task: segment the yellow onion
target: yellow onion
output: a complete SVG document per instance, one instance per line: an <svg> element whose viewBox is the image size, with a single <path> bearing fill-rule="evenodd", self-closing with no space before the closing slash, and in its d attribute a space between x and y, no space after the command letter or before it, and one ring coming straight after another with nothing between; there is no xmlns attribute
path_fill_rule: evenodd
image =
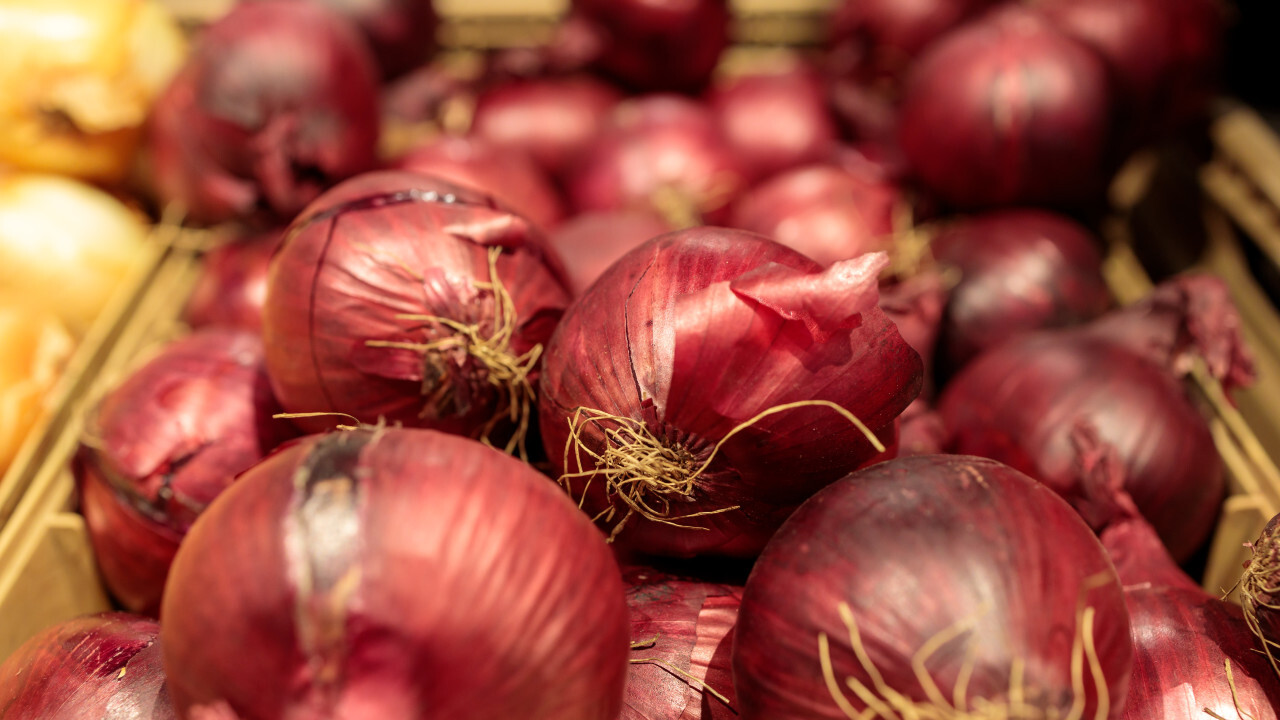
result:
<svg viewBox="0 0 1280 720"><path fill-rule="evenodd" d="M107 193L78 181L53 175L0 173L0 305L17 306L29 311L49 312L58 317L75 337L82 335L124 276L136 265L145 250L148 228L143 218Z"/></svg>
<svg viewBox="0 0 1280 720"><path fill-rule="evenodd" d="M61 173L99 182L121 181L130 166L150 105L185 59L185 40L174 18L155 0L6 0L0 3L0 118L0 163L26 169Z"/></svg>
<svg viewBox="0 0 1280 720"><path fill-rule="evenodd" d="M30 429L43 416L48 393L59 377L63 366L73 347L73 341L59 321L50 314L33 312L10 306L0 306L0 475L8 467Z"/></svg>

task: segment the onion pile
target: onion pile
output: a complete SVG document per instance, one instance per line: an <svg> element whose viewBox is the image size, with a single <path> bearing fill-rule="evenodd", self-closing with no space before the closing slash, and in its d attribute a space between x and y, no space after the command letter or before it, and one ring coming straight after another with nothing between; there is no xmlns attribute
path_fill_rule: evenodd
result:
<svg viewBox="0 0 1280 720"><path fill-rule="evenodd" d="M263 322L267 367L276 397L290 413L342 413L368 423L386 422L439 429L521 447L530 420L541 352L569 299L557 266L534 227L525 219L496 205L490 197L438 179L406 172L383 171L351 179L323 195L296 219L271 264ZM295 420L304 430L315 431L334 425L330 417L305 417Z"/></svg>
<svg viewBox="0 0 1280 720"><path fill-rule="evenodd" d="M1126 720L1159 720L1176 717L1251 718L1255 720L1274 720L1280 707L1280 681L1256 646L1238 606L1207 596L1203 592L1168 588L1147 587L1127 589L1125 593L1131 619L1135 654L1129 697L1122 717Z"/></svg>
<svg viewBox="0 0 1280 720"><path fill-rule="evenodd" d="M208 252L202 259L200 276L197 280L184 309L183 318L193 328L210 326L235 327L258 332L262 325L262 308L265 301L267 276L270 259L283 240L283 230L278 228L238 239Z"/></svg>
<svg viewBox="0 0 1280 720"><path fill-rule="evenodd" d="M501 204L522 215L544 230L553 229L564 218L563 204L550 181L529 157L512 148L501 148L478 138L450 136L441 136L411 149L393 164L394 168L435 176L489 195Z"/></svg>
<svg viewBox="0 0 1280 720"><path fill-rule="evenodd" d="M185 66L158 101L152 120L151 141L157 190L164 202L178 202L195 221L210 222L265 215L287 221L329 185L374 166L378 133L376 69L367 46L352 24L317 3L282 0L263 0L235 5L229 13L203 30Z"/></svg>
<svg viewBox="0 0 1280 720"><path fill-rule="evenodd" d="M1074 220L1047 211L1028 209L1007 209L980 214L945 226L930 242L930 251L935 261L958 272L943 319L940 360L947 372L953 372L977 355L1017 335L1037 329L1075 325L1099 316L1111 306L1110 292L1103 277L1100 242Z"/></svg>
<svg viewBox="0 0 1280 720"><path fill-rule="evenodd" d="M84 441L74 464L81 503L98 564L109 591L123 607L135 612L156 614L171 561L191 523L235 477L292 434L289 423L271 418L278 410L264 371L262 340L247 331L208 328L169 344L105 396L87 422Z"/></svg>
<svg viewBox="0 0 1280 720"><path fill-rule="evenodd" d="M675 225L683 227L719 220L726 215L729 203L745 188L746 174L733 150L724 142L713 115L702 105L676 95L648 95L620 103L615 109L609 123L568 174L566 182L572 206L579 212L631 208L655 209Z"/></svg>
<svg viewBox="0 0 1280 720"><path fill-rule="evenodd" d="M467 439L416 429L361 429L306 438L279 451L246 473L198 520L179 551L164 599L161 637L171 696L183 716L220 701L244 720L290 717L408 718L522 718L528 720L614 720L621 709L630 637L619 569L598 531L550 481L519 461Z"/></svg>
<svg viewBox="0 0 1280 720"><path fill-rule="evenodd" d="M118 613L106 613L78 618L45 629L30 639L0 664L0 717L51 720L172 720L178 717L169 700L157 637L159 629L154 620Z"/></svg>
<svg viewBox="0 0 1280 720"><path fill-rule="evenodd" d="M1239 317L1213 299L1227 297L1220 281L1194 277L1170 281L1144 302L1074 329L1037 332L1012 339L972 361L949 382L938 402L945 423L954 433L952 451L998 459L1044 482L1069 499L1080 493L1069 434L1081 422L1091 425L1118 452L1127 478L1125 487L1144 516L1155 527L1174 558L1182 562L1204 541L1213 525L1224 490L1223 466L1204 418L1186 397L1177 375L1197 355L1206 359L1214 375L1235 383L1251 375L1239 336Z"/></svg>
<svg viewBox="0 0 1280 720"><path fill-rule="evenodd" d="M921 182L945 202L962 209L1014 204L1073 206L1092 201L1104 186L1112 106L1105 64L1086 46L1061 32L1050 21L1030 8L1012 4L955 30L931 45L913 65L905 81L899 114L899 142Z"/></svg>
<svg viewBox="0 0 1280 720"><path fill-rule="evenodd" d="M632 636L632 658L623 710L617 720L716 720L736 717L730 660L733 632L741 597L741 587L706 582L667 575L647 568L633 567L624 572Z"/></svg>
<svg viewBox="0 0 1280 720"><path fill-rule="evenodd" d="M852 474L816 494L791 516L766 547L747 580L734 637L733 670L743 719L860 718L877 712L884 717L1119 717L1125 699L1133 653L1122 589L1100 543L1076 513L1046 487L1005 466L979 458L931 455L890 460Z"/></svg>
<svg viewBox="0 0 1280 720"><path fill-rule="evenodd" d="M570 307L547 348L539 397L541 428L547 454L573 498L621 544L641 552L679 556L702 554L753 556L792 509L825 484L866 463L878 461L894 439L894 420L921 389L921 361L877 305L876 278L887 260L883 254L867 254L826 268L762 236L719 228L695 228L657 237L624 256Z"/></svg>

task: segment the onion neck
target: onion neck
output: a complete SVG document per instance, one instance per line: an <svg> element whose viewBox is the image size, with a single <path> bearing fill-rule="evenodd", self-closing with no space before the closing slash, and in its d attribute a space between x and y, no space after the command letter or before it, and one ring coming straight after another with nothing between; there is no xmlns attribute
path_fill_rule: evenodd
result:
<svg viewBox="0 0 1280 720"><path fill-rule="evenodd" d="M1249 628L1258 639L1274 670L1280 675L1280 636L1276 632L1280 627L1280 536L1280 515L1269 522L1257 540L1249 545L1252 555L1241 578L1239 586L1241 604L1244 616Z"/></svg>

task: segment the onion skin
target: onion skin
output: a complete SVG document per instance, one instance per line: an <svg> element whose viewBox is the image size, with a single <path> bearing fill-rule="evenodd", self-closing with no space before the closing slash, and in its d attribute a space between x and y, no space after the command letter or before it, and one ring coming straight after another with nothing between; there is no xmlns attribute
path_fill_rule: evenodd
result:
<svg viewBox="0 0 1280 720"><path fill-rule="evenodd" d="M287 412L340 412L370 423L380 420L479 436L487 424L509 409L501 391L489 382L489 371L468 353L427 353L368 344L387 341L421 343L454 335L444 327L396 317L400 314L445 317L494 332L493 292L475 286L490 281L489 249L501 248L496 271L515 308L514 326L509 344L510 355L519 357L546 342L569 299L557 263L529 221L499 206L486 195L438 179L405 172L383 171L354 178L328 192L299 216L270 267L263 325L268 371L276 395ZM329 418L296 419L303 430L317 431L333 425ZM429 398L439 392L450 393L435 402ZM536 366L529 378L536 388Z"/></svg>
<svg viewBox="0 0 1280 720"><path fill-rule="evenodd" d="M795 401L826 400L846 409L891 446L895 419L920 390L921 361L876 304L876 277L886 258L871 254L826 269L777 243L746 232L704 226L656 237L620 259L570 307L547 348L539 400L543 444L558 474L577 469L574 452L568 451L570 424L578 407L617 416L651 434L663 447L690 453L689 463L706 463L713 446L733 429L767 409ZM754 556L792 509L819 488L860 465L885 458L846 420L827 407L799 407L765 417L730 438L687 493L665 495L647 480L639 485L650 499L670 497L672 519L703 511L714 514L675 523L697 527L683 529L637 515L622 523L628 506L599 476L567 480L570 493L592 517L613 507L614 517L600 519L616 533L617 545L643 553L673 556L711 555ZM601 476L587 453L606 450L601 430L617 420L581 424L584 469Z"/></svg>
<svg viewBox="0 0 1280 720"><path fill-rule="evenodd" d="M630 614L633 650L623 710L617 720L726 720L736 717L730 660L733 630L741 597L742 587L707 582L667 575L646 568L634 567L626 570L623 576ZM639 660L658 660L694 677L692 681L661 665ZM708 687L728 700L727 704L704 689Z"/></svg>
<svg viewBox="0 0 1280 720"><path fill-rule="evenodd" d="M1103 275L1099 240L1072 219L1048 211L1032 209L1003 209L972 216L945 227L929 244L934 260L959 272L944 314L940 354L946 372L954 372L977 355L1017 335L1034 330L1075 325L1096 318L1111 307L1112 300Z"/></svg>
<svg viewBox="0 0 1280 720"><path fill-rule="evenodd" d="M263 344L256 334L240 330L208 329L171 343L104 397L87 424L86 438L73 464L90 539L107 588L122 606L134 612L153 615L158 611L165 580L176 549L197 515L243 471L293 434L289 423L271 418L280 409L272 396L263 365Z"/></svg>
<svg viewBox="0 0 1280 720"><path fill-rule="evenodd" d="M1278 591L1277 572L1280 568L1280 515L1270 520L1250 547L1252 554L1242 576L1240 584L1240 601L1250 628L1278 674L1280 674L1280 591Z"/></svg>
<svg viewBox="0 0 1280 720"><path fill-rule="evenodd" d="M652 95L626 100L616 107L607 128L603 130L565 179L571 205L579 212L631 208L653 209L671 218L671 223L682 226L719 222L727 217L730 202L746 188L746 174L737 157L724 141L712 115L703 104L674 95Z"/></svg>
<svg viewBox="0 0 1280 720"><path fill-rule="evenodd" d="M1239 607L1197 591L1166 588L1140 587L1126 589L1125 595L1131 617L1135 654L1129 697L1122 717L1126 720L1147 720L1208 716L1270 720L1278 717L1275 708L1280 706L1280 683L1263 655L1258 653ZM1227 681L1228 660L1234 687Z"/></svg>
<svg viewBox="0 0 1280 720"><path fill-rule="evenodd" d="M593 44L598 51L592 62L593 66L635 90L656 91L696 92L707 84L729 40L730 11L726 0L572 0L571 16L581 21L595 36Z"/></svg>
<svg viewBox="0 0 1280 720"><path fill-rule="evenodd" d="M563 175L602 130L613 109L622 98L620 91L604 82L585 75L533 78L499 84L487 89L477 97L470 132L499 146L516 148L527 152L547 172L556 178Z"/></svg>
<svg viewBox="0 0 1280 720"><path fill-rule="evenodd" d="M576 297L582 294L615 262L627 253L652 238L670 232L673 228L655 212L646 210L619 210L582 213L567 220L550 235L549 243L565 264L570 292Z"/></svg>
<svg viewBox="0 0 1280 720"><path fill-rule="evenodd" d="M43 720L173 720L178 717L169 700L157 637L159 629L155 621L122 613L106 613L72 619L44 630L30 639L0 664L0 718L39 718Z"/></svg>
<svg viewBox="0 0 1280 720"><path fill-rule="evenodd" d="M931 704L912 667L913 656L942 633L971 627L934 653L925 666L942 694L951 702L952 690L967 670L966 699L986 698L1001 706L1009 700L1012 660L1021 659L1026 716L1064 717L1078 694L1071 682L1072 645L1083 637L1082 607L1093 607L1092 639L1097 651L1097 669L1084 662L1086 679L1101 671L1112 718L1123 708L1133 651L1122 590L1100 544L1077 514L1043 485L998 463L974 457L931 455L895 459L861 470L820 491L791 516L755 564L745 588L733 648L734 675L743 719L852 718L837 706L825 682L818 635L829 637L833 677L846 701L860 711L864 706L842 682L849 676L876 688L852 652L850 628L836 610L844 602L850 609L865 649L887 686L927 708ZM1083 682L1083 717L1094 717L1100 702L1097 681Z"/></svg>
<svg viewBox="0 0 1280 720"><path fill-rule="evenodd" d="M179 202L193 220L208 223L265 216L286 222L331 184L374 167L379 127L376 70L368 49L355 28L347 20L316 3L287 0L262 0L235 5L229 13L203 30L186 65L158 101L151 123L151 144L157 188L164 203Z"/></svg>
<svg viewBox="0 0 1280 720"><path fill-rule="evenodd" d="M289 717L486 719L508 717L536 720L613 720L620 710L627 668L629 629L619 568L599 532L555 486L525 464L472 440L416 429L362 429L301 439L251 469L199 519L179 551L163 606L164 661L175 703L183 715L221 701L244 720Z"/></svg>
<svg viewBox="0 0 1280 720"><path fill-rule="evenodd" d="M528 156L517 150L501 148L477 137L440 136L410 150L393 164L393 168L435 176L489 195L503 205L533 221L538 227L547 230L555 228L565 217L564 205L551 181Z"/></svg>
<svg viewBox="0 0 1280 720"><path fill-rule="evenodd" d="M943 388L938 405L947 426L953 431L952 451L997 459L1033 476L1069 498L1079 493L1070 438L1071 429L1081 421L1094 426L1102 439L1115 446L1127 475L1126 490L1159 533L1175 560L1185 560L1211 532L1224 491L1223 466L1204 419L1188 401L1178 380L1151 361L1109 340L1081 330L1047 331L1020 336L973 360Z"/></svg>
<svg viewBox="0 0 1280 720"><path fill-rule="evenodd" d="M260 332L262 325L262 307L265 302L267 277L270 259L283 240L283 228L278 228L250 236L214 249L201 258L201 271L183 313L183 320L193 328L211 327L231 327Z"/></svg>
<svg viewBox="0 0 1280 720"><path fill-rule="evenodd" d="M740 197L734 205L728 225L770 237L826 266L872 251L886 249L891 239L895 207L903 200L899 187L878 177L857 174L830 165L810 165L778 174Z"/></svg>
<svg viewBox="0 0 1280 720"><path fill-rule="evenodd" d="M950 206L969 209L1013 204L1075 206L1094 201L1104 185L1112 108L1106 66L1088 47L1055 29L1049 21L1029 8L1012 4L965 25L929 47L919 58L905 80L898 117L900 145L921 183Z"/></svg>
<svg viewBox="0 0 1280 720"><path fill-rule="evenodd" d="M752 180L767 178L787 169L824 159L837 139L835 123L827 109L824 89L820 76L809 66L798 63L772 72L762 72L731 77L717 84L708 92L707 101L729 146L742 162Z"/></svg>

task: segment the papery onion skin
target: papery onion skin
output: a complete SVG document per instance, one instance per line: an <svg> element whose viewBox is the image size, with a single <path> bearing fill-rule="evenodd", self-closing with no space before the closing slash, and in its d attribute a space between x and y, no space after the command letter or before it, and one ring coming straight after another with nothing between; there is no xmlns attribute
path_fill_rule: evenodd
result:
<svg viewBox="0 0 1280 720"><path fill-rule="evenodd" d="M613 109L622 98L621 92L609 84L586 75L534 78L498 84L487 89L477 97L470 132L500 146L518 148L530 154L543 169L554 176L561 176L585 150L604 126Z"/></svg>
<svg viewBox="0 0 1280 720"><path fill-rule="evenodd" d="M614 720L621 708L630 638L619 568L599 532L556 487L527 465L473 441L422 429L362 429L304 438L249 470L199 519L178 554L163 608L164 660L174 701L181 712L223 701L244 720L291 717L577 720Z"/></svg>
<svg viewBox="0 0 1280 720"><path fill-rule="evenodd" d="M730 658L733 630L741 600L742 587L673 576L643 567L631 567L624 571L633 647L624 708L617 720L725 720L736 717ZM671 671L671 666L690 675L692 679Z"/></svg>
<svg viewBox="0 0 1280 720"><path fill-rule="evenodd" d="M1112 104L1105 65L1088 47L1055 29L1049 21L1029 7L1011 5L981 17L942 38L921 55L906 78L898 116L900 145L922 184L949 205L966 209L1016 204L1074 206L1092 203L1104 186Z"/></svg>
<svg viewBox="0 0 1280 720"><path fill-rule="evenodd" d="M176 20L163 3L152 0L10 0L0 7L0 87L6 88L0 99L0 165L71 176L93 182L116 184L126 177L142 138L149 108L184 61L188 45Z"/></svg>
<svg viewBox="0 0 1280 720"><path fill-rule="evenodd" d="M1269 520L1256 540L1250 544L1251 556L1240 581L1240 602L1251 630L1257 637L1257 641L1280 675L1280 515Z"/></svg>
<svg viewBox="0 0 1280 720"><path fill-rule="evenodd" d="M898 0L843 0L831 14L827 44L829 70L838 76L852 78L863 83L891 82L900 78L913 61L929 44L949 30L992 4L994 0L928 0L924 2L902 2Z"/></svg>
<svg viewBox="0 0 1280 720"><path fill-rule="evenodd" d="M154 620L121 613L104 613L69 620L44 630L31 638L0 664L0 718L53 720L175 720L178 716L169 699L157 639L159 628Z"/></svg>
<svg viewBox="0 0 1280 720"><path fill-rule="evenodd" d="M721 127L725 140L739 158L753 180L769 177L789 168L824 159L838 137L834 121L827 109L822 79L813 68L797 61L771 71L732 76L714 85L707 95L707 102Z"/></svg>
<svg viewBox="0 0 1280 720"><path fill-rule="evenodd" d="M565 265L570 291L575 297L582 294L616 261L635 248L652 238L673 230L669 223L652 210L631 210L603 211L581 213L567 220L549 236L548 241Z"/></svg>
<svg viewBox="0 0 1280 720"><path fill-rule="evenodd" d="M949 381L937 405L953 435L952 451L994 458L1032 475L1068 498L1078 492L1070 434L1077 422L1088 422L1118 451L1127 477L1126 488L1144 516L1156 528L1175 560L1184 560L1209 536L1224 492L1223 466L1204 418L1188 400L1179 381L1155 363L1105 338L1091 335L1086 328L1046 331L1020 336L976 358Z"/></svg>
<svg viewBox="0 0 1280 720"><path fill-rule="evenodd" d="M841 603L848 606L870 663L877 668L886 686L927 708L932 704L911 663L916 655L949 632L958 633L923 662L942 697L951 702L962 677L968 701L983 697L1003 707L1018 677L1028 716L1067 716L1074 700L1082 701L1084 717L1096 717L1104 684L1109 717L1120 717L1133 655L1122 590L1100 544L1077 514L1046 487L1004 465L971 456L931 455L895 459L861 470L820 491L791 516L758 559L746 584L733 647L734 675L743 719L852 718L836 705L829 681L857 711L865 707L843 682L851 676L875 691L878 687L851 650L851 628L837 611ZM1085 638L1084 607L1094 609L1091 639L1097 654L1097 665L1082 657L1085 680L1078 689L1072 683L1073 644ZM825 681L818 635L829 638L833 680Z"/></svg>
<svg viewBox="0 0 1280 720"><path fill-rule="evenodd" d="M1280 682L1264 656L1259 653L1238 606L1193 590L1149 587L1127 588L1125 594L1131 619L1135 654L1130 690L1122 718L1126 720L1154 720L1168 718L1216 717L1273 720L1280 705ZM1228 681L1228 662L1231 675Z"/></svg>
<svg viewBox="0 0 1280 720"><path fill-rule="evenodd" d="M134 612L156 614L173 554L197 515L242 472L294 434L288 422L271 418L280 409L272 396L263 364L264 352L260 338L250 331L210 328L170 343L106 395L86 423L86 438L73 464L89 535L106 587L122 606Z"/></svg>
<svg viewBox="0 0 1280 720"><path fill-rule="evenodd" d="M283 240L283 228L276 228L231 242L212 250L201 258L201 271L183 312L183 320L193 328L213 326L222 327L233 327L260 332L262 324L262 307L265 301L267 276L270 259Z"/></svg>
<svg viewBox="0 0 1280 720"><path fill-rule="evenodd" d="M514 308L507 355L517 359L547 341L569 299L558 264L530 222L498 205L488 196L439 179L406 172L382 171L354 178L329 191L298 217L271 265L263 329L271 385L287 412L344 412L362 421L424 426L460 434L477 435L509 406L500 388L490 383L488 370L470 354L421 352L377 345L382 342L424 343L456 335L444 327L397 315L433 316L476 325L487 338L495 331L494 291L476 286L490 282L489 249L502 249L496 263L498 277ZM295 420L304 430L317 431L334 425L332 418L303 418ZM534 366L528 381L536 385L538 369ZM453 393L433 402L431 393Z"/></svg>
<svg viewBox="0 0 1280 720"><path fill-rule="evenodd" d="M708 460L713 446L755 415L789 402L821 400L834 403L855 416L892 447L895 419L920 390L921 360L876 305L875 281L884 256L870 255L826 268L760 235L706 226L659 236L622 257L571 306L548 347L538 403L544 446L556 472L577 472L576 450L567 443L576 408L587 408L587 421L580 424L583 469L594 475L566 481L569 491L592 517L613 507L614 517L600 519L616 533L619 546L657 555L754 555L791 510L820 487L856 467L884 458L849 421L828 407L798 407L763 417L728 440L687 494L662 495L648 480L636 485L648 500L671 497L670 520L683 528L635 515L618 527L628 508L618 494L611 492L588 453L605 451L601 430L620 422L642 429L675 454L689 453L683 473ZM623 420L590 420L591 411L617 416ZM680 521L693 512L713 513Z"/></svg>
<svg viewBox="0 0 1280 720"><path fill-rule="evenodd" d="M393 168L435 176L490 195L500 203L526 217L544 231L555 228L565 216L564 205L551 181L533 161L521 151L497 146L477 137L441 136L414 147L392 164Z"/></svg>
<svg viewBox="0 0 1280 720"><path fill-rule="evenodd" d="M943 320L940 354L946 373L954 372L980 353L1022 333L1040 329L1076 325L1099 316L1112 306L1110 291L1103 276L1100 243L1087 229L1066 216L1038 209L1003 209L971 216L943 227L929 245L935 261L960 273L952 289Z"/></svg>
<svg viewBox="0 0 1280 720"><path fill-rule="evenodd" d="M873 251L887 249L893 230L895 208L903 199L900 189L893 183L853 173L828 165L809 165L778 174L741 196L735 203L728 225L767 236L825 265Z"/></svg>
<svg viewBox="0 0 1280 720"><path fill-rule="evenodd" d="M592 61L594 66L628 86L641 91L697 92L708 82L729 40L730 11L726 0L572 0L571 15L585 21L598 37L598 54Z"/></svg>
<svg viewBox="0 0 1280 720"><path fill-rule="evenodd" d="M264 216L286 222L331 184L374 167L379 129L376 69L366 44L351 22L316 3L287 0L264 0L240 4L203 30L186 65L158 101L150 126L157 189L163 203L179 203L193 221L208 223Z"/></svg>
<svg viewBox="0 0 1280 720"><path fill-rule="evenodd" d="M724 140L709 110L700 103L675 95L650 95L626 100L616 107L608 124L567 175L566 186L571 204L578 212L642 207L673 216L672 221L683 226L699 224L699 219L713 225L727 216L729 203L746 188L745 169Z"/></svg>

